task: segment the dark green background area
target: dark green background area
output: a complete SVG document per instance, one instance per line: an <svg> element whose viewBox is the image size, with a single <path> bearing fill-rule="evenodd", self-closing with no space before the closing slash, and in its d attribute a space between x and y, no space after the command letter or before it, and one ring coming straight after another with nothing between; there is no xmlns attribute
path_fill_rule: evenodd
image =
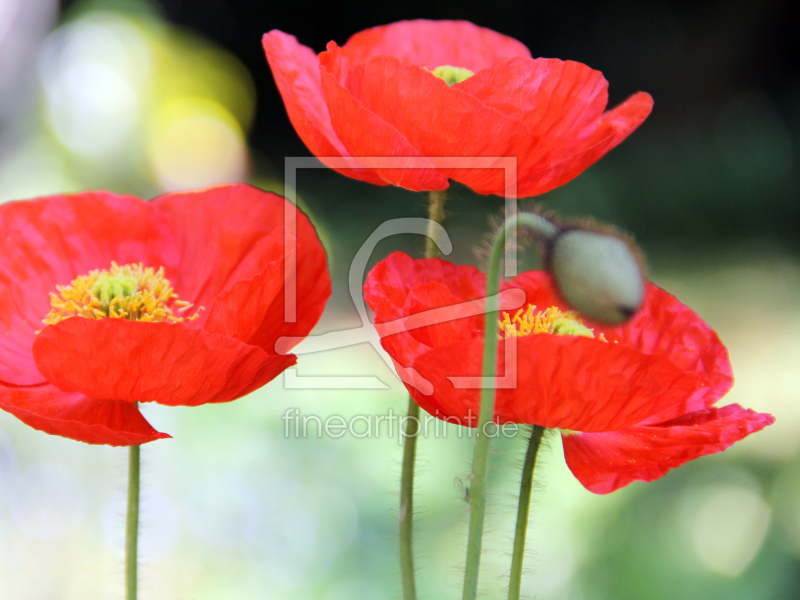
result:
<svg viewBox="0 0 800 600"><path fill-rule="evenodd" d="M608 218L629 229L645 244L667 238L694 246L710 241L767 238L796 248L800 223L800 180L797 167L800 136L800 10L797 3L777 1L693 2L614 2L410 1L393 3L373 2L270 2L263 0L160 0L166 17L224 45L244 62L257 84L258 111L249 141L265 160L260 168L283 171L283 157L309 155L289 123L260 46L261 34L273 28L282 29L319 52L330 39L343 44L351 34L367 27L407 18L466 19L520 39L531 49L532 55L577 60L603 72L610 83L611 106L642 89L652 94L656 104L652 115L630 139L589 171L590 182L576 182L541 199L562 211ZM316 174L307 177L323 195L334 185L342 191L336 201L360 214L364 196L374 192L363 185L354 186ZM478 202L485 209L486 199L472 197L465 205ZM65 8L79 3L66 1Z"/></svg>

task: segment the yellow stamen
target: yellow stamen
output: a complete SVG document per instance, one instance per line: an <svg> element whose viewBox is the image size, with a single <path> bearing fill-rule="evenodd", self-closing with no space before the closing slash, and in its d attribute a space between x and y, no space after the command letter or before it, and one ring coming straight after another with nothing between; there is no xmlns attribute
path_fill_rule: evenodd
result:
<svg viewBox="0 0 800 600"><path fill-rule="evenodd" d="M157 270L150 267L145 268L142 263L122 265L113 262L109 270L95 270L74 280L68 285L56 285L57 293L50 293L51 310L43 321L47 326L75 316L93 319L113 318L147 322L182 322L196 320L198 313L188 317L175 316L171 304L177 312L183 312L191 308L192 304L179 299L165 275L163 266Z"/></svg>
<svg viewBox="0 0 800 600"><path fill-rule="evenodd" d="M507 312L502 312L502 320L497 321L502 338L527 336L537 334L575 335L595 338L594 331L583 324L574 311L563 312L557 307L553 306L537 313L535 305L529 304L525 310L519 309L512 318ZM603 341L607 341L602 333L597 338Z"/></svg>

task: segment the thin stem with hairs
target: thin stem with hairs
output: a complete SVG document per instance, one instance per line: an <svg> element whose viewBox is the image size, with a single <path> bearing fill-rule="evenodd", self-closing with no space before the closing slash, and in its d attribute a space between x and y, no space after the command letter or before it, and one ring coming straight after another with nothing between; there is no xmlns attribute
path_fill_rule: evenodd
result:
<svg viewBox="0 0 800 600"><path fill-rule="evenodd" d="M401 475L399 523L400 543L400 560L403 600L416 600L416 591L413 548L413 501L417 437L419 430L419 407L410 395L404 435L404 448ZM444 205L446 197L444 192L430 191L428 201L428 213L429 223L425 257L429 259L438 255L438 248L435 224L441 224L444 218Z"/></svg>
<svg viewBox="0 0 800 600"><path fill-rule="evenodd" d="M522 471L517 517L513 548L509 586L509 600L520 600L521 580L531 495L537 455L546 429L538 425L533 425L530 431L530 435Z"/></svg>
<svg viewBox="0 0 800 600"><path fill-rule="evenodd" d="M473 461L470 497L470 514L465 575L463 593L463 600L474 600L477 596L478 579L486 505L486 483L488 456L490 441L486 428L493 419L495 398L495 386L486 382L494 382L496 375L496 362L498 342L498 296L500 285L501 263L505 250L507 237L516 231L517 226L526 226L543 238L550 239L556 235L557 229L552 223L538 215L530 213L522 213L507 219L497 234L492 246L487 277L487 283L483 364L482 373L484 384L481 393L481 399Z"/></svg>
<svg viewBox="0 0 800 600"><path fill-rule="evenodd" d="M139 521L140 485L140 445L129 446L129 476L126 519L125 564L126 600L137 600L138 574L138 543Z"/></svg>

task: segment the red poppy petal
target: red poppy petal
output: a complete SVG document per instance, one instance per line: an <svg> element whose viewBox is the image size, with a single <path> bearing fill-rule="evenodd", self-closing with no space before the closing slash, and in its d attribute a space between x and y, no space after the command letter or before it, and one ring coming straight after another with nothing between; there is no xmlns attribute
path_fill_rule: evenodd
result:
<svg viewBox="0 0 800 600"><path fill-rule="evenodd" d="M381 323L404 317L404 308L408 294L413 287L435 281L447 286L448 291L460 301L465 301L484 298L486 286L486 276L474 267L457 265L437 258L416 260L401 252L394 252L374 266L368 275L363 289L365 300L375 314L375 323Z"/></svg>
<svg viewBox="0 0 800 600"><path fill-rule="evenodd" d="M415 338L409 333L399 333L381 338L381 345L395 362L395 366L399 365L404 368L412 367L415 359L420 355L430 350L430 346L426 345ZM403 379L399 369L397 369L398 375ZM375 326L380 335L380 326Z"/></svg>
<svg viewBox="0 0 800 600"><path fill-rule="evenodd" d="M399 252L394 252L385 259L376 264L368 274L363 289L364 299L375 315L375 323L382 323L403 317L403 309L410 287L416 284L417 271L416 266L418 262L405 253Z"/></svg>
<svg viewBox="0 0 800 600"><path fill-rule="evenodd" d="M318 57L311 49L299 43L295 37L277 30L273 30L263 36L262 43L268 61L291 122L299 136L314 155L320 158L323 163L329 166L330 161L326 161L326 157L350 157L350 154L339 139L333 129L321 86ZM366 169L346 169L331 167L344 175L379 185L388 185L380 177Z"/></svg>
<svg viewBox="0 0 800 600"><path fill-rule="evenodd" d="M114 446L139 445L159 439L170 438L168 434L158 432L144 419L135 403L121 401L99 400L90 399L78 393L65 393L50 385L32 387L12 387L0 386L0 407L33 428L46 433L92 444L104 444Z"/></svg>
<svg viewBox="0 0 800 600"><path fill-rule="evenodd" d="M296 294L295 311L296 318L295 322L287 322L285 313L286 279L284 260L277 260L272 262L252 279L238 282L217 297L211 309L205 330L231 336L248 344L258 346L270 353L276 353L275 342L283 336L305 337L319 321L331 292L331 284L328 272L325 253L309 223L308 230L302 233L297 252L290 253L300 256L291 279ZM282 352L292 348L286 345Z"/></svg>
<svg viewBox="0 0 800 600"><path fill-rule="evenodd" d="M38 336L33 349L37 367L53 385L66 392L79 392L93 398L148 402L153 401L163 404L194 406L211 402L223 402L236 399L264 385L297 361L294 355L268 355L260 347L247 345L231 337L187 327L181 324L133 322L120 319L93 320L75 317L45 328Z"/></svg>
<svg viewBox="0 0 800 600"><path fill-rule="evenodd" d="M225 185L198 191L170 193L155 199L153 203L171 223L175 231L176 242L181 254L180 271L173 279L173 285L180 297L205 308L192 326L201 327L209 317L216 297L239 281L253 279L273 261L282 259L286 224L292 219L296 220L298 259L303 265L306 260L319 261L324 254L313 228L307 219L292 203L277 195L248 185Z"/></svg>
<svg viewBox="0 0 800 600"><path fill-rule="evenodd" d="M636 481L652 481L661 477L668 471L698 457L723 451L736 442L774 422L774 416L743 409L740 405L730 405L722 408L712 408L687 414L678 419L657 425L632 427L624 430L601 433L576 433L562 434L565 457L569 467L577 479L589 490L598 494L607 494Z"/></svg>
<svg viewBox="0 0 800 600"><path fill-rule="evenodd" d="M682 371L663 358L644 355L621 344L609 344L585 337L539 334L517 338L518 359L516 388L497 390L495 413L500 422L526 423L592 432L613 430L634 425L667 406L671 406L690 396L697 387L697 378ZM482 369L483 342L477 339L434 349L417 358L413 365L421 375L433 383L435 399L446 415L454 407L461 407L459 414L468 408L477 414L480 389L456 389L448 377L455 376L480 376ZM497 371L501 374L507 372L502 357Z"/></svg>
<svg viewBox="0 0 800 600"><path fill-rule="evenodd" d="M650 94L639 92L614 109L603 114L594 129L579 136L575 143L565 148L551 159L557 162L544 168L538 163L529 166L523 163L520 169L518 192L519 197L535 196L551 190L572 180L622 142L645 120L652 110L653 102Z"/></svg>
<svg viewBox="0 0 800 600"><path fill-rule="evenodd" d="M556 291L552 276L546 271L536 270L532 270L521 273L511 280L502 284L500 289L521 289L525 292L526 298L526 303L535 305L538 310L544 310L550 307L555 306L563 311L570 310L569 306L562 300Z"/></svg>
<svg viewBox="0 0 800 600"><path fill-rule="evenodd" d="M727 350L716 333L693 311L669 293L654 285L648 284L646 301L644 306L626 326L614 328L595 327L597 332L604 331L609 339L614 339L648 354L661 355L681 369L698 377L699 389L685 402L667 408L648 419L647 423L656 423L672 419L684 414L710 407L730 390L733 384L732 368Z"/></svg>
<svg viewBox="0 0 800 600"><path fill-rule="evenodd" d="M606 431L634 425L666 406L671 406L690 396L697 389L697 378L684 372L662 357L644 355L625 346L582 337L541 334L519 339L519 352L517 389L498 391L496 411L504 421L522 422L582 431Z"/></svg>
<svg viewBox="0 0 800 600"><path fill-rule="evenodd" d="M380 160L373 171L389 183L415 191L443 190L449 186L446 176L434 168L430 160L405 137L402 133L360 102L339 80L341 66L339 62L339 48L331 41L327 51L320 54L320 69L323 89L334 129L348 150L356 157L393 158L401 161L401 168L380 168Z"/></svg>
<svg viewBox="0 0 800 600"><path fill-rule="evenodd" d="M75 278L92 270L110 268L112 260L121 264L143 262L149 266L172 268L177 262L177 253L171 242L168 225L153 207L144 201L130 196L119 196L106 192L87 192L68 196L55 196L28 201L4 203L0 208L0 304L3 308L0 315L0 380L14 385L32 385L46 381L36 369L31 352L36 331L43 327L42 320L50 310L50 293L56 293L56 285L67 285Z"/></svg>
<svg viewBox="0 0 800 600"><path fill-rule="evenodd" d="M665 407L656 414L647 419L647 423L656 423L671 419L683 414L710 407L730 390L733 382L732 370L727 350L714 332L699 316L673 296L653 284L648 284L646 299L642 309L623 327L610 327L589 322L598 336L601 332L612 342L617 342L637 350L643 354L661 356L688 374L692 374L697 378L698 386L694 394L675 405ZM521 274L503 287L517 287L525 291L528 302L543 310L552 305L566 311L570 307L558 297L549 274L542 271L530 271Z"/></svg>
<svg viewBox="0 0 800 600"><path fill-rule="evenodd" d="M530 133L541 138L535 153L521 158L520 172L524 172L527 164L534 164L551 154L558 155L559 150L573 144L587 127L595 124L605 108L608 100L608 83L601 73L579 62L540 58L530 59L517 57L496 63L458 84L457 87L507 115L525 123Z"/></svg>
<svg viewBox="0 0 800 600"><path fill-rule="evenodd" d="M524 44L512 38L465 21L433 21L420 19L398 22L365 30L353 35L342 48L348 68L370 56L381 55L394 56L405 62L413 63L432 70L438 66L447 65L465 68L475 72L501 60L515 56L530 57L530 52Z"/></svg>
<svg viewBox="0 0 800 600"><path fill-rule="evenodd" d="M479 193L502 193L504 189L504 172L498 167L471 168L467 159L477 157L525 157L536 152L541 145L539 139L531 134L521 122L482 102L474 96L461 90L458 86L450 87L441 79L419 66L388 56L375 56L367 59L352 68L347 74L347 88L363 107L375 113L400 132L416 148L427 157L466 157L465 168L440 170L445 175L470 187Z"/></svg>
<svg viewBox="0 0 800 600"><path fill-rule="evenodd" d="M363 289L365 301L375 314L376 328L382 337L381 342L383 347L398 364L404 367L411 367L415 358L430 349L429 345L422 343L409 332L386 335L380 325L402 318L406 315L406 303L412 290L419 286L424 286L432 282L438 282L446 287L447 292L459 302L480 299L485 295L485 275L472 266L461 266L436 258L416 260L401 252L394 252L374 267L368 275Z"/></svg>
<svg viewBox="0 0 800 600"><path fill-rule="evenodd" d="M440 322L441 317L437 315L424 314L413 318L407 318L405 323L413 337L430 348L451 344L475 336L482 330L483 314L469 316L469 318L458 318L467 307L460 298L453 295L444 284L437 281L431 281L425 284L414 286L407 296L403 312L407 316L415 315L443 307L450 307L448 311L448 320Z"/></svg>

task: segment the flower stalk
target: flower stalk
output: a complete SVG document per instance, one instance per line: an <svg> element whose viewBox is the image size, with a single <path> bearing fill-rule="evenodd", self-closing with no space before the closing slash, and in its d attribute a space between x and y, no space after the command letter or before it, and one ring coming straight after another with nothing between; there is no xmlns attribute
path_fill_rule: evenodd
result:
<svg viewBox="0 0 800 600"><path fill-rule="evenodd" d="M428 220L429 218L428 230L426 239L425 258L432 258L438 256L439 252L436 224L442 224L445 215L444 208L446 197L445 192L437 191L430 191L428 199Z"/></svg>
<svg viewBox="0 0 800 600"><path fill-rule="evenodd" d="M403 600L416 600L416 592L413 547L413 503L416 445L419 426L419 407L410 395L404 435L404 446L401 476L399 524L400 536L400 560Z"/></svg>
<svg viewBox="0 0 800 600"><path fill-rule="evenodd" d="M511 565L508 600L520 600L521 581L531 494L537 456L546 428L535 424L530 431L530 435L522 471L519 499Z"/></svg>
<svg viewBox="0 0 800 600"><path fill-rule="evenodd" d="M487 383L495 380L498 336L498 298L500 283L502 258L504 254L508 235L516 231L518 225L528 227L538 235L546 239L552 239L558 230L552 223L538 215L530 213L522 213L506 220L493 241L487 277L487 300L485 320L483 366L482 373L484 384L481 394L481 400L472 471L472 485L470 495L470 516L465 575L463 593L463 600L475 600L477 593L478 576L485 516L487 467L490 439L485 428L493 420L495 399L495 386Z"/></svg>
<svg viewBox="0 0 800 600"><path fill-rule="evenodd" d="M399 523L401 579L404 600L416 600L416 591L413 548L413 502L416 450L416 446L419 429L420 408L410 395L404 434L404 446L401 477ZM441 224L444 218L444 207L446 196L445 192L431 191L428 197L428 213L429 223L426 243L425 258L431 258L438 255L438 247L435 224Z"/></svg>
<svg viewBox="0 0 800 600"><path fill-rule="evenodd" d="M129 474L126 521L125 564L126 600L137 600L138 574L138 544L139 522L140 486L140 446L134 445L129 447Z"/></svg>

